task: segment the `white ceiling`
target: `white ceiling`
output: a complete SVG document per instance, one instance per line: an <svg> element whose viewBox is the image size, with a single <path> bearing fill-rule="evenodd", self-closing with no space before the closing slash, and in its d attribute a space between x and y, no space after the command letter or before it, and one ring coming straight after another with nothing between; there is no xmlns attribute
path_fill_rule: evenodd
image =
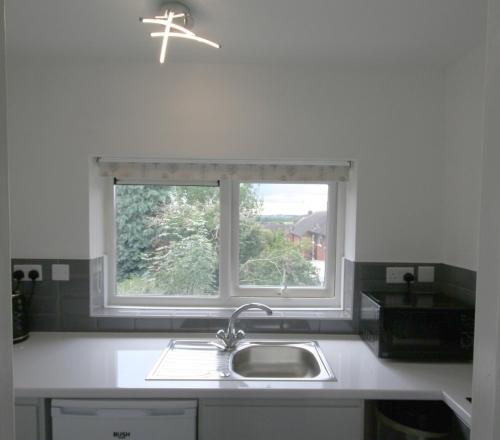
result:
<svg viewBox="0 0 500 440"><path fill-rule="evenodd" d="M466 50L479 43L482 38L486 0L218 0L185 0L186 4L191 7L195 21L194 32L223 44L221 49L217 50L189 41L176 41L169 46L169 61L194 61L220 63L239 62L286 63L383 63L447 65ZM6 0L7 46L8 56L52 56L99 57L136 60L150 60L157 57L160 42L148 37L149 27L139 22L138 17L156 15L159 1L151 0Z"/></svg>

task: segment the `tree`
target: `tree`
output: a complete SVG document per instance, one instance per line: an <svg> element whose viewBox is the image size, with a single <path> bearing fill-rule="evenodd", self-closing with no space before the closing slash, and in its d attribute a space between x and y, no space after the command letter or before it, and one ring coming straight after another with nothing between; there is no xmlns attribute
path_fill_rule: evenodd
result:
<svg viewBox="0 0 500 440"><path fill-rule="evenodd" d="M154 286L159 289L163 295L215 295L218 290L217 268L218 264L218 255L213 245L206 236L199 234L194 234L179 241L172 242L165 252L156 252L152 274L154 278Z"/></svg>
<svg viewBox="0 0 500 440"><path fill-rule="evenodd" d="M273 236L273 238L258 256L250 259L240 265L240 284L244 285L281 286L318 286L320 283L316 270L309 260L304 259L304 244L297 245L287 240L283 231L277 231Z"/></svg>
<svg viewBox="0 0 500 440"><path fill-rule="evenodd" d="M252 258L256 258L262 251L266 244L266 231L262 226L258 220L260 214L262 209L262 201L259 200L252 185L247 183L240 184L239 200L240 198L239 215L240 226L239 233L239 260L241 265Z"/></svg>
<svg viewBox="0 0 500 440"><path fill-rule="evenodd" d="M155 247L158 231L151 223L151 219L159 215L164 206L169 203L170 199L171 188L163 185L116 185L116 228L117 262L117 280L121 281L136 275L142 275L147 269L147 261L142 257L147 254Z"/></svg>
<svg viewBox="0 0 500 440"><path fill-rule="evenodd" d="M171 194L171 201L152 222L158 233L156 245L151 257L145 257L149 262L148 278L153 281L154 288L166 295L192 295L215 294L218 289L218 264L219 207L218 192L213 188L189 188L175 187Z"/></svg>

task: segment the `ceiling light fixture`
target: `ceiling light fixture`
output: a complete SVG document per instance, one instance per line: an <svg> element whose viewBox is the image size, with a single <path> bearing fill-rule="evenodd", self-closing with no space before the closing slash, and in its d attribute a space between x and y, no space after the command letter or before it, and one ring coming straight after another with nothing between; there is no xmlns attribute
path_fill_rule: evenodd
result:
<svg viewBox="0 0 500 440"><path fill-rule="evenodd" d="M153 32L149 35L154 38L161 37L162 41L159 60L162 65L165 62L167 51L168 42L170 37L187 39L208 45L215 48L221 48L219 44L204 38L198 36L189 29L193 27L193 19L188 7L180 3L167 3L162 6L162 10L164 10L164 14L150 18L139 18L142 23L159 25L164 26L164 30L160 32Z"/></svg>

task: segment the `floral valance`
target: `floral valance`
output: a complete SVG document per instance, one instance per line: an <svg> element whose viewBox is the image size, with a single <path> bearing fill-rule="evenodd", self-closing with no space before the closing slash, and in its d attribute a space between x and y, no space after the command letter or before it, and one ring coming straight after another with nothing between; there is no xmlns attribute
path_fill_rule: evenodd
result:
<svg viewBox="0 0 500 440"><path fill-rule="evenodd" d="M289 181L312 182L347 181L349 177L349 163L341 164L302 164L233 163L202 162L198 163L180 162L141 162L109 161L98 158L97 162L99 166L101 175L120 179L156 181L192 182L203 181L216 181L226 179L242 181Z"/></svg>

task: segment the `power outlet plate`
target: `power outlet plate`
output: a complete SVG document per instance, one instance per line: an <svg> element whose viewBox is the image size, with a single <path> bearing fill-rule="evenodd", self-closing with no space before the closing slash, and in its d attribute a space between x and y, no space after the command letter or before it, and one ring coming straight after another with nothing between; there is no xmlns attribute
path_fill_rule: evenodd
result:
<svg viewBox="0 0 500 440"><path fill-rule="evenodd" d="M25 282L28 281L32 282L28 275L31 270L37 270L39 274L39 278L36 279L37 282L43 280L42 265L14 265L13 270L14 272L18 270L22 271L24 274L24 278L21 280Z"/></svg>
<svg viewBox="0 0 500 440"><path fill-rule="evenodd" d="M419 266L418 269L418 281L422 283L431 283L435 281L435 271L434 266Z"/></svg>
<svg viewBox="0 0 500 440"><path fill-rule="evenodd" d="M69 265L67 264L53 264L52 267L52 280L55 281L69 281L70 277Z"/></svg>
<svg viewBox="0 0 500 440"><path fill-rule="evenodd" d="M414 267L386 267L386 283L390 284L394 284L405 283L403 276L407 273L414 274Z"/></svg>

